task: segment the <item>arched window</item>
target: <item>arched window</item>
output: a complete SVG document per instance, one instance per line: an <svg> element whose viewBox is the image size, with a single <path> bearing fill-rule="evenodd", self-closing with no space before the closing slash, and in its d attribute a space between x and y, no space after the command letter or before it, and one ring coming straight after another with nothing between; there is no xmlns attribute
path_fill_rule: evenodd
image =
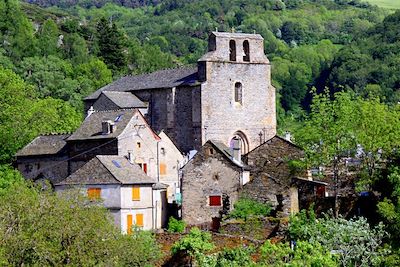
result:
<svg viewBox="0 0 400 267"><path fill-rule="evenodd" d="M244 51L243 57L243 61L248 62L250 62L250 49L248 40L245 40L243 43L243 53Z"/></svg>
<svg viewBox="0 0 400 267"><path fill-rule="evenodd" d="M240 82L236 82L238 83L235 83L235 87L234 92L235 98L234 96L235 102L236 102L240 104L242 104L242 84Z"/></svg>
<svg viewBox="0 0 400 267"><path fill-rule="evenodd" d="M231 61L236 61L236 42L234 40L230 40L229 44L230 60Z"/></svg>
<svg viewBox="0 0 400 267"><path fill-rule="evenodd" d="M230 146L232 149L235 143L235 140L239 140L240 148L240 152L242 155L248 153L249 151L249 143L246 135L241 131L237 131L233 136L233 137L230 142Z"/></svg>

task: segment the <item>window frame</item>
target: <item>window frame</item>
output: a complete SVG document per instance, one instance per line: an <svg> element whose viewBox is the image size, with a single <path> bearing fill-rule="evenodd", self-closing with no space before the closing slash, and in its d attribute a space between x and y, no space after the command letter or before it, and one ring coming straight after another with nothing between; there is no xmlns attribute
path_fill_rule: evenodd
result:
<svg viewBox="0 0 400 267"><path fill-rule="evenodd" d="M102 192L101 188L97 187L90 187L88 188L87 189L87 197L88 197L90 201L95 201L101 199L101 190Z"/></svg>

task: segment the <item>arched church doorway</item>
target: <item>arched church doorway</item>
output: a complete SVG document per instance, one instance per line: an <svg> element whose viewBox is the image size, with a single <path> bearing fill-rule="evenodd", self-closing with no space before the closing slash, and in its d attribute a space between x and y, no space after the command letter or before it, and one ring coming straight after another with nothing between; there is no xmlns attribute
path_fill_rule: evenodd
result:
<svg viewBox="0 0 400 267"><path fill-rule="evenodd" d="M233 148L235 142L238 140L240 145L240 152L242 155L248 153L249 151L249 144L248 140L246 136L243 132L239 131L237 131L233 136L230 141L230 147Z"/></svg>

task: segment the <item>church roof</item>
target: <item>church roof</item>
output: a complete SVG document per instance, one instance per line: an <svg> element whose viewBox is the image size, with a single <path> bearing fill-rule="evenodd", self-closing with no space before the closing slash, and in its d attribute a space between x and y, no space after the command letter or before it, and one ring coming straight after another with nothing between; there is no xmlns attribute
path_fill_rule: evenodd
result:
<svg viewBox="0 0 400 267"><path fill-rule="evenodd" d="M65 148L66 144L66 140L71 134L53 134L51 135L41 135L37 137L33 140L27 145L16 153L16 157L24 156L47 155L54 155L60 153Z"/></svg>
<svg viewBox="0 0 400 267"><path fill-rule="evenodd" d="M97 91L85 98L85 100L93 100L98 98L103 91L116 91L125 92L148 89L153 89L170 88L185 85L192 85L196 83L198 79L197 71L197 67L188 66L178 68L161 70L151 73L132 76L126 76L119 79L97 90Z"/></svg>
<svg viewBox="0 0 400 267"><path fill-rule="evenodd" d="M138 164L129 162L127 158L123 156L109 155L98 155L92 159L80 168L78 170L56 185L76 185L93 184L91 185L100 184L154 184L156 183L155 179L151 178L145 174Z"/></svg>
<svg viewBox="0 0 400 267"><path fill-rule="evenodd" d="M254 39L261 39L262 41L263 37L259 34L242 33L234 32L218 32L214 31L211 33L217 37L232 38L237 38Z"/></svg>
<svg viewBox="0 0 400 267"><path fill-rule="evenodd" d="M100 139L115 138L119 136L127 126L129 122L136 112L136 109L127 109L125 110L119 110L101 111L95 112L85 119L81 125L66 141L80 140L95 139ZM115 123L115 129L112 133L104 135L102 133L102 121L109 120Z"/></svg>
<svg viewBox="0 0 400 267"><path fill-rule="evenodd" d="M129 92L109 91L105 91L101 93L103 94L120 108L124 109L125 108L145 108L147 107L146 103L143 102L133 94Z"/></svg>

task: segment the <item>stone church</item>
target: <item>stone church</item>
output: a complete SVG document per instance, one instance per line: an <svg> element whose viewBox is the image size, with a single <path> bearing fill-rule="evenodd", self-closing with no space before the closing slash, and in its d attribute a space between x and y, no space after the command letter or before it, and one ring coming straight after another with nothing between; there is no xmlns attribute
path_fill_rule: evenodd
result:
<svg viewBox="0 0 400 267"><path fill-rule="evenodd" d="M231 141L235 138L240 140L242 155L261 144L261 140L267 140L276 135L275 89L271 83L271 65L264 52L263 38L258 34L212 32L209 37L208 52L198 60L197 67L187 67L163 70L147 74L124 77L96 91L85 99L86 111L122 108L141 108L151 128L157 132L163 130L171 138L181 151L186 153L193 149L198 150L208 140L216 140L230 147Z"/></svg>

